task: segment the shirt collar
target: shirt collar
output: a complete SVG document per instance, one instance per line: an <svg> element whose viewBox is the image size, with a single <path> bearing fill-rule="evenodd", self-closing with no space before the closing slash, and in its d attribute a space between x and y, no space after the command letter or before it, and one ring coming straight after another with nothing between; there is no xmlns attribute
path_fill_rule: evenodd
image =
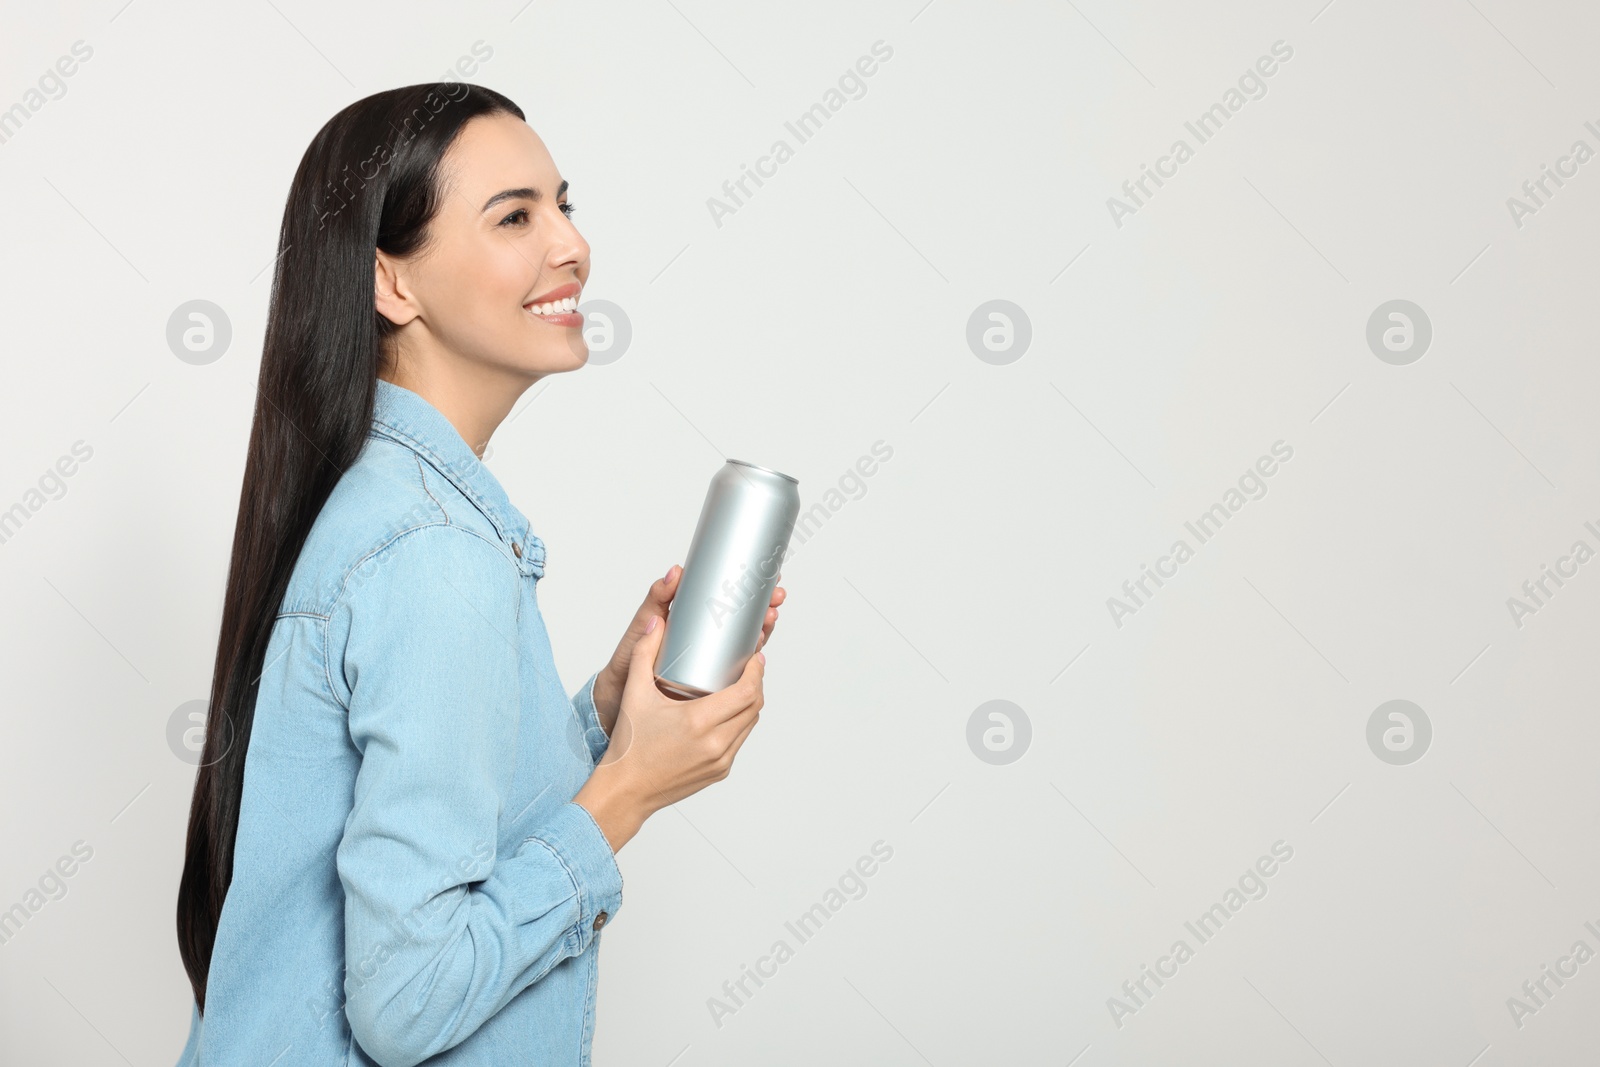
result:
<svg viewBox="0 0 1600 1067"><path fill-rule="evenodd" d="M511 502L500 482L475 454L451 422L418 393L378 377L376 385L372 432L409 447L447 479L490 520L522 572L543 575L546 550L543 541L532 532L529 521Z"/></svg>

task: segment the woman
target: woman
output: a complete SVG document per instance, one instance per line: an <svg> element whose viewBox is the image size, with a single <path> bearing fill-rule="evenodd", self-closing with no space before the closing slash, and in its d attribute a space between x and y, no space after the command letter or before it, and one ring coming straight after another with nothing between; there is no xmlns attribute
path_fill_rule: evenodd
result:
<svg viewBox="0 0 1600 1067"><path fill-rule="evenodd" d="M536 596L546 547L480 459L490 436L531 383L582 366L588 356L574 308L590 271L589 248L571 222L566 183L515 103L485 88L441 82L382 92L346 107L315 136L296 173L285 212L177 915L180 948L196 999L181 1064L588 1064L593 1031L599 932L623 899L615 855L650 814L723 778L760 714L765 655L757 652L736 684L696 701L675 701L653 685L652 667L681 568L653 583L610 661L569 699L558 678ZM784 591L773 593L758 647L770 638Z"/></svg>

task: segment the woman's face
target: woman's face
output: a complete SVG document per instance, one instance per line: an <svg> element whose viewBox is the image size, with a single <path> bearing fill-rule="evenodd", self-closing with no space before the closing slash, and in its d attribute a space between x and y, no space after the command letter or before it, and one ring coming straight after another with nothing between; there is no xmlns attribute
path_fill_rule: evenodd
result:
<svg viewBox="0 0 1600 1067"><path fill-rule="evenodd" d="M468 372L501 372L525 382L582 366L589 356L576 308L590 269L590 249L569 218L567 187L543 142L527 123L507 113L472 118L463 128L441 163L441 206L430 228L431 246L411 260L395 260L380 251L379 260L391 264L394 275L389 286L380 262L377 291L377 309L402 328L395 339L402 361L466 360Z"/></svg>

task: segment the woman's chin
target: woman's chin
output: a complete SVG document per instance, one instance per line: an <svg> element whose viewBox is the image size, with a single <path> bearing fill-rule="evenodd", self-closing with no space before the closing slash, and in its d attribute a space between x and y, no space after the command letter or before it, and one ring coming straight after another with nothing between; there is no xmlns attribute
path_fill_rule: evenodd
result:
<svg viewBox="0 0 1600 1067"><path fill-rule="evenodd" d="M566 343L563 348L567 358L573 368L584 366L588 363L590 354L588 345L581 329L570 329L567 333Z"/></svg>

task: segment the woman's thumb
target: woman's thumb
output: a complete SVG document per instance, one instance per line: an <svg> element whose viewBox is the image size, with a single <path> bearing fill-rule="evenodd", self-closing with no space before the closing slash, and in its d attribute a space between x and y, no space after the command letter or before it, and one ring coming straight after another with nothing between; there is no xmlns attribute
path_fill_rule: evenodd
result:
<svg viewBox="0 0 1600 1067"><path fill-rule="evenodd" d="M661 616L652 614L647 622L645 633L638 639L633 647L629 674L627 684L643 684L647 682L653 683L654 664L662 643L664 632L666 628L665 621ZM635 677L639 678L639 682L635 682Z"/></svg>

